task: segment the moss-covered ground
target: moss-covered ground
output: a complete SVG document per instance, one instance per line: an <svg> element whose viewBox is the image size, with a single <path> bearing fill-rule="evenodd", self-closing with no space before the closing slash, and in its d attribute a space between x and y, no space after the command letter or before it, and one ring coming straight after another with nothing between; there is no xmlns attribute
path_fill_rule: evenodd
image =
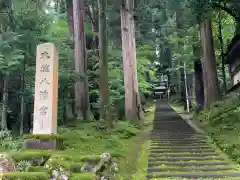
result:
<svg viewBox="0 0 240 180"><path fill-rule="evenodd" d="M152 128L155 107L152 106L147 109L148 113L145 114L144 126L140 129L135 127L124 121L120 121L116 123L114 128L110 131L102 130L96 122L86 123L77 123L75 122L70 124L66 127L59 128L59 134L64 141L64 145L65 149L61 150L25 150L21 149L17 151L12 151L8 150L8 152L17 163L32 159L43 158L47 159L51 157L54 157L50 165L56 165L60 164L62 168L73 169L71 179L77 179L86 180L92 178L92 174L87 173L87 174L80 173L75 169L79 169L85 159L96 161L101 153L107 152L111 153L114 159L118 163L120 171L117 175L117 179L124 180L133 178L133 173L137 180L140 175L139 173L141 161L146 161L146 158L141 158L143 153L146 157L147 152L145 150L149 144L148 140L149 138L149 133ZM39 179L46 179L46 169L41 166L36 166L34 167L23 167L23 172L8 173L4 175L9 179L13 179L19 177L24 180ZM6 151L4 148L2 152ZM145 149L142 152L141 149ZM140 157L138 161L139 154Z"/></svg>

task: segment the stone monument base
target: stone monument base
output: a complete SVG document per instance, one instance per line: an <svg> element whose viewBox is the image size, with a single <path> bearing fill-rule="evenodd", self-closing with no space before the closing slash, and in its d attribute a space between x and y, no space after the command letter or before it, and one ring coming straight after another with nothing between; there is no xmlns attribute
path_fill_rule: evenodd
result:
<svg viewBox="0 0 240 180"><path fill-rule="evenodd" d="M28 139L24 140L23 148L24 147L26 149L48 149L53 150L57 149L57 140L52 140L44 141L36 139Z"/></svg>
<svg viewBox="0 0 240 180"><path fill-rule="evenodd" d="M45 135L27 135L26 138L24 138L23 148L26 149L36 149L49 150L64 149L63 146L63 140L56 135L57 136L52 136L50 135L47 139L47 136ZM57 137L59 138L56 138Z"/></svg>

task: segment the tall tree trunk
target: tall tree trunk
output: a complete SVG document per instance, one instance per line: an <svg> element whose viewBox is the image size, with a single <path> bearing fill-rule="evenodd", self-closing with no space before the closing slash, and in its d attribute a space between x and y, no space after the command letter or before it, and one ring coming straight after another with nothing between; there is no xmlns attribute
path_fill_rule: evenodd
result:
<svg viewBox="0 0 240 180"><path fill-rule="evenodd" d="M21 82L21 91L20 89L21 95L21 104L20 119L20 135L23 135L24 131L24 121L25 117L24 119L25 115L25 95L24 97L25 89L25 73L24 75L25 71L25 59L22 66Z"/></svg>
<svg viewBox="0 0 240 180"><path fill-rule="evenodd" d="M84 23L84 0L73 0L73 10L74 30L75 54L75 71L84 78L81 79L83 80L78 80L75 85L75 111L79 119L80 118L87 119L88 117L88 107L89 109L88 102L88 82L86 72L87 72L86 51L85 44Z"/></svg>
<svg viewBox="0 0 240 180"><path fill-rule="evenodd" d="M212 28L211 19L208 17L203 20L200 33L201 37L202 49L203 56L202 61L203 65L204 85L205 104L206 108L214 102L220 99L220 92L218 82L216 64L215 56L213 39L212 32Z"/></svg>
<svg viewBox="0 0 240 180"><path fill-rule="evenodd" d="M1 122L1 129L4 130L8 130L7 125L7 114L8 98L8 78L7 76L4 80L3 94L2 101L3 101L2 104Z"/></svg>
<svg viewBox="0 0 240 180"><path fill-rule="evenodd" d="M204 93L203 78L203 74L202 65L200 60L196 61L195 61L194 65L195 79L195 89L196 101L198 108L198 110L202 110L204 107Z"/></svg>
<svg viewBox="0 0 240 180"><path fill-rule="evenodd" d="M99 52L100 58L100 118L106 120L111 128L112 124L112 120L109 117L108 115L109 111L109 104L108 85L108 52L107 33L107 27L106 12L107 0L98 0L99 6L99 48L100 54Z"/></svg>
<svg viewBox="0 0 240 180"><path fill-rule="evenodd" d="M92 40L91 49L98 49L99 44L98 40L98 36L96 34L98 33L99 27L99 8L98 3L95 3L94 1L90 1L88 7L87 11L86 11L89 17L91 25L92 31L92 32L97 33L93 35Z"/></svg>
<svg viewBox="0 0 240 180"><path fill-rule="evenodd" d="M129 20L130 26L129 26L131 31L130 32L130 39L128 40L131 40L132 58L133 65L132 70L133 68L134 85L134 92L136 95L137 111L138 119L144 118L142 116L141 98L139 90L138 80L137 69L136 49L136 39L135 34L136 30L135 29L134 12L133 13L134 4L132 4L132 9L130 6L130 15ZM131 2L134 3L134 1Z"/></svg>
<svg viewBox="0 0 240 180"><path fill-rule="evenodd" d="M223 78L223 93L225 94L227 89L226 85L226 81L225 66L225 62L224 47L223 43L222 30L222 26L221 17L221 13L219 13L218 18L219 18L218 21L219 38L221 50L221 67Z"/></svg>
<svg viewBox="0 0 240 180"><path fill-rule="evenodd" d="M179 4L180 8L176 11L176 20L177 34L180 39L178 42L178 49L184 48L183 47L182 39L183 37L183 7L180 6L182 6L180 2ZM186 94L184 84L184 67L183 69L184 64L182 60L181 59L179 63L180 69L181 70L177 72L178 86L178 90L181 96L181 100L184 102L185 106L184 106L186 110Z"/></svg>
<svg viewBox="0 0 240 180"><path fill-rule="evenodd" d="M133 1L129 0L125 0L121 9L121 22L122 44L123 57L124 71L124 75L125 97L125 115L127 119L132 121L136 124L136 120L140 118L140 113L139 111L141 107L140 104L140 98L139 94L137 78L136 66L136 48L134 27L133 10L133 5L134 7Z"/></svg>
<svg viewBox="0 0 240 180"><path fill-rule="evenodd" d="M73 42L74 38L74 27L73 12L73 0L66 0L67 12L68 21L69 33L70 38Z"/></svg>

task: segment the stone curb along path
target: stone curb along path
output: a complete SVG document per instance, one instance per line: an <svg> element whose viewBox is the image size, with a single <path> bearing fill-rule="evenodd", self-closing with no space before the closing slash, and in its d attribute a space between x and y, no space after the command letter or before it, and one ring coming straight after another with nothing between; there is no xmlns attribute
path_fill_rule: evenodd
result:
<svg viewBox="0 0 240 180"><path fill-rule="evenodd" d="M162 178L187 178L191 179L204 178L224 178L228 179L234 177L240 177L240 171L233 165L217 150L209 143L204 135L196 131L185 121L169 106L167 101L156 101L156 108L154 125L151 137L151 145L149 154L148 169L147 179Z"/></svg>

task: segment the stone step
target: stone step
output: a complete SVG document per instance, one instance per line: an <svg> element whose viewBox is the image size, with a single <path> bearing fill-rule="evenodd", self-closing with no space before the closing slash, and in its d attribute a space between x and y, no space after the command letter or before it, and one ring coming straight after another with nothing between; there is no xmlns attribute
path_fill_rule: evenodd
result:
<svg viewBox="0 0 240 180"><path fill-rule="evenodd" d="M208 143L207 142L203 142L199 143L200 142L195 142L187 144L179 143L175 143L175 144L171 142L163 142L165 143L161 142L157 142L153 141L152 143L151 141L151 146L154 146L152 145L157 146L180 146L184 145L188 146L192 145L190 146L199 146L203 145L201 146L208 145Z"/></svg>
<svg viewBox="0 0 240 180"><path fill-rule="evenodd" d="M179 130L174 132L183 133L196 133L196 131L193 131L187 124L173 123L166 124L158 123L153 123L154 128L153 132L165 132L171 130ZM162 131L157 131L160 129ZM175 131L171 131L169 132L173 132Z"/></svg>
<svg viewBox="0 0 240 180"><path fill-rule="evenodd" d="M174 168L168 167L160 168L162 167L149 167L148 170L149 173L158 172L170 172L168 171L177 172L197 172L195 171L199 172L199 171L203 172L212 171L210 172L217 171L227 171L234 170L230 167L178 167Z"/></svg>
<svg viewBox="0 0 240 180"><path fill-rule="evenodd" d="M205 152L216 152L214 149L210 148L208 149L187 149L189 150L183 149L162 149L154 150L150 150L150 153L166 153L173 152L175 153L188 152L200 153Z"/></svg>
<svg viewBox="0 0 240 180"><path fill-rule="evenodd" d="M183 130L184 129L179 130L178 128L176 129L174 129L170 127L162 127L162 130L160 127L156 127L156 129L154 129L151 133L151 134L160 135L173 135L177 136L175 135L190 136L205 136L204 134L196 133L197 132L192 132L187 129ZM171 131L173 130L178 130L176 131Z"/></svg>
<svg viewBox="0 0 240 180"><path fill-rule="evenodd" d="M150 138L162 138L177 139L208 139L204 136L192 136L188 135L190 136L180 135L177 136L173 135L158 135L154 134L156 135L151 135Z"/></svg>
<svg viewBox="0 0 240 180"><path fill-rule="evenodd" d="M188 149L186 150L191 149L209 149L213 147L209 146L163 146L159 145L161 146L150 146L151 150L164 149L172 149L170 150L175 149Z"/></svg>
<svg viewBox="0 0 240 180"><path fill-rule="evenodd" d="M213 156L215 157L220 156L216 153L163 153L159 156L163 157L207 157L211 156L209 157ZM160 155L158 154L151 154L152 157L158 156Z"/></svg>
<svg viewBox="0 0 240 180"><path fill-rule="evenodd" d="M163 131L165 127L166 128L176 129L180 130L175 132L188 132L186 133L191 132L195 133L197 132L192 129L191 128L191 127L187 125L189 124L177 123L165 123L165 124L161 122L154 122L153 125L155 126L154 130L157 130L157 128L161 128Z"/></svg>
<svg viewBox="0 0 240 180"><path fill-rule="evenodd" d="M172 140L168 140L164 139L166 140L155 139L151 139L151 142L158 143L183 143L181 144L188 143L206 143L208 142L204 140L200 140L186 139Z"/></svg>
<svg viewBox="0 0 240 180"><path fill-rule="evenodd" d="M196 131L193 131L190 126L187 125L189 124L173 123L166 124L160 123L153 123L154 129L155 130L161 129L163 131L171 129L177 130L179 130L175 132L185 133L184 132L188 133L193 132L191 133L196 133ZM160 130L159 132L161 132Z"/></svg>
<svg viewBox="0 0 240 180"><path fill-rule="evenodd" d="M181 130L180 130L176 128L177 129L170 127L160 127L156 126L154 127L156 131L157 130L158 132L165 131L178 132L189 132L189 129L184 129L184 131L181 127Z"/></svg>
<svg viewBox="0 0 240 180"><path fill-rule="evenodd" d="M164 134L166 135L162 134L151 134L151 137L164 137L179 138L206 138L206 136L200 135L177 135L171 134L173 135L169 134L169 135Z"/></svg>
<svg viewBox="0 0 240 180"><path fill-rule="evenodd" d="M215 161L213 160L220 161L224 161L225 159L221 157L169 157L167 158L159 156L158 157L156 156L151 155L153 154L149 154L149 162L152 161L150 162L155 161L166 161L170 162L185 161Z"/></svg>
<svg viewBox="0 0 240 180"><path fill-rule="evenodd" d="M169 133L166 132L164 133L160 131L161 132L152 132L151 135L155 135L168 136L205 136L203 134L191 133L181 133L167 132Z"/></svg>
<svg viewBox="0 0 240 180"><path fill-rule="evenodd" d="M169 134L164 133L166 134L154 133L152 132L151 136L166 137L177 137L175 138L180 137L207 137L201 134L198 135L194 134L178 134L172 133L174 134L168 133Z"/></svg>
<svg viewBox="0 0 240 180"><path fill-rule="evenodd" d="M151 134L151 136L162 137L206 137L202 135L192 135L178 134L179 135L173 134L158 134L154 133L156 134Z"/></svg>
<svg viewBox="0 0 240 180"><path fill-rule="evenodd" d="M210 173L202 172L204 173L199 172L197 173L172 173L156 174L149 174L147 175L147 179L160 178L186 178L190 179L205 178L225 178L236 177L240 177L240 173L238 172L234 172L218 173Z"/></svg>
<svg viewBox="0 0 240 180"><path fill-rule="evenodd" d="M179 117L171 117L174 119L167 121L162 120L158 121L155 121L154 124L164 124L165 122L165 125L176 124L183 125L187 125L184 127L188 127L188 125L185 121L181 120L179 120ZM161 118L162 118L162 116L158 116Z"/></svg>
<svg viewBox="0 0 240 180"><path fill-rule="evenodd" d="M162 141L160 140L165 141L184 141L189 140L190 142L190 140L194 141L199 140L208 140L205 138L199 138L187 137L183 138L179 137L151 137L151 140L158 140Z"/></svg>
<svg viewBox="0 0 240 180"><path fill-rule="evenodd" d="M200 139L186 138L185 139L181 138L178 139L174 138L176 139L172 138L173 139L169 138L151 138L151 141L166 142L205 142L208 140L206 139Z"/></svg>
<svg viewBox="0 0 240 180"><path fill-rule="evenodd" d="M229 163L222 161L206 162L202 161L204 162L177 162L159 161L154 161L149 163L149 167L162 166L160 165L171 166L185 167L190 166L225 166L229 165Z"/></svg>
<svg viewBox="0 0 240 180"><path fill-rule="evenodd" d="M174 149L185 148L192 149L201 148L199 149L203 148L207 148L212 147L206 144L204 145L197 145L199 144L191 145L173 145L175 144L171 145L173 144L164 145L158 144L160 145L150 145L150 148L153 149L160 149L158 148L167 149Z"/></svg>

